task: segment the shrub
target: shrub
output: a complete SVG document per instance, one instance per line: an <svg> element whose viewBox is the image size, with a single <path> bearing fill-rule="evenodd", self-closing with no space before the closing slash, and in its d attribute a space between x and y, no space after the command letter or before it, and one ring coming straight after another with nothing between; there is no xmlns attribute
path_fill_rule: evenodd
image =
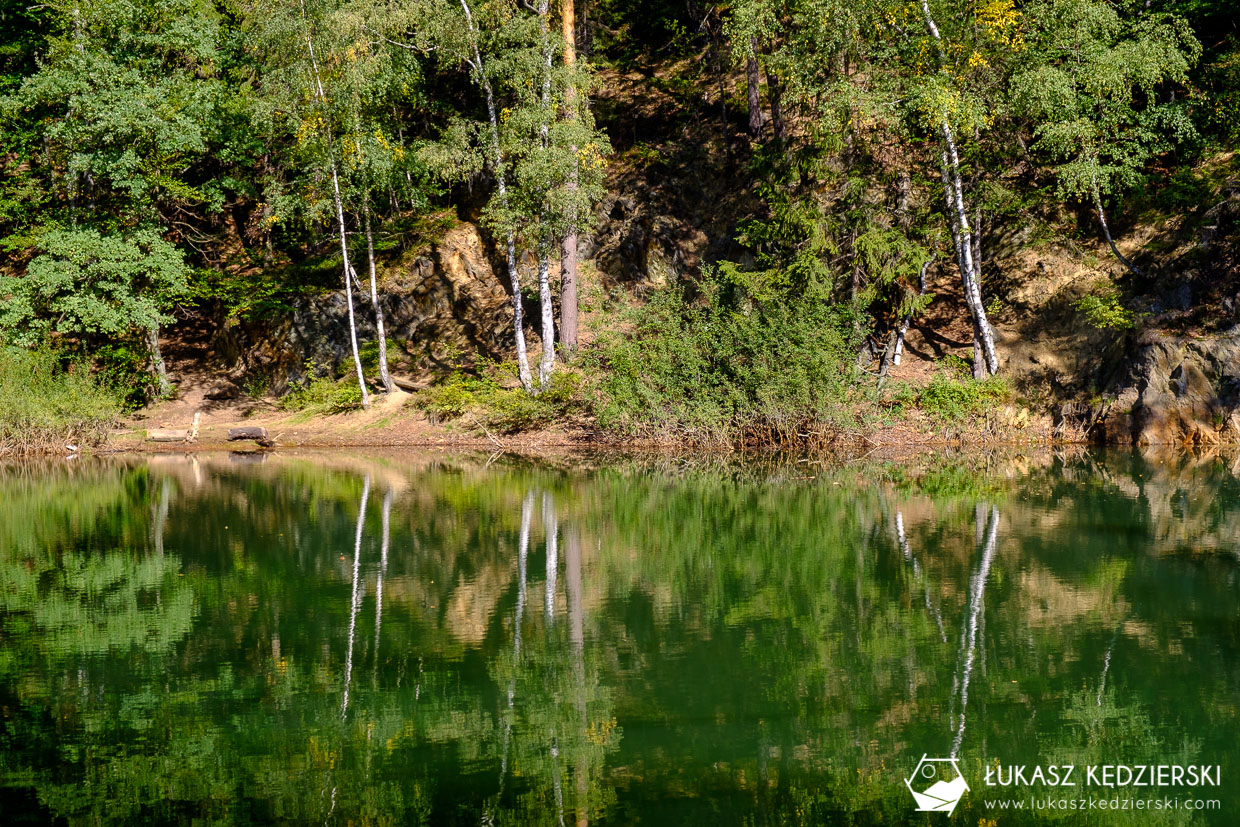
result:
<svg viewBox="0 0 1240 827"><path fill-rule="evenodd" d="M939 373L918 394L917 402L922 411L931 418L943 422L958 422L975 415L983 413L998 404L1005 402L1011 395L1006 379L1000 376L994 376L980 381L959 378L949 374Z"/></svg>
<svg viewBox="0 0 1240 827"><path fill-rule="evenodd" d="M331 414L361 409L361 391L352 375L339 381L328 376L317 376L317 367L307 362L305 378L292 386L279 403L284 410Z"/></svg>
<svg viewBox="0 0 1240 827"><path fill-rule="evenodd" d="M468 415L479 425L509 433L540 427L571 415L584 406L578 392L582 384L580 376L561 367L552 377L548 387L535 396L518 387L505 386L504 382L509 376L511 365L494 365L477 378L456 372L443 382L419 393L413 401L434 421L448 421Z"/></svg>
<svg viewBox="0 0 1240 827"><path fill-rule="evenodd" d="M29 351L13 347L0 348L0 455L24 455L65 450L67 443L88 448L102 443L121 409L120 400L82 365L71 365L66 369L55 354L45 350Z"/></svg>
<svg viewBox="0 0 1240 827"><path fill-rule="evenodd" d="M1086 295L1077 301L1073 307L1084 315L1089 324L1100 329L1128 330L1136 326L1136 313L1120 305L1118 295L1113 290L1104 292L1100 295Z"/></svg>
<svg viewBox="0 0 1240 827"><path fill-rule="evenodd" d="M716 281L708 272L699 301L686 301L679 286L660 291L643 307L630 311L631 333L602 339L597 355L603 369L598 388L598 419L601 426L633 432L674 434L701 441L734 441L756 431L781 440L811 421L832 422L838 420L854 379L851 316L831 301L826 287L813 282L800 294L754 296L729 273L726 282Z"/></svg>

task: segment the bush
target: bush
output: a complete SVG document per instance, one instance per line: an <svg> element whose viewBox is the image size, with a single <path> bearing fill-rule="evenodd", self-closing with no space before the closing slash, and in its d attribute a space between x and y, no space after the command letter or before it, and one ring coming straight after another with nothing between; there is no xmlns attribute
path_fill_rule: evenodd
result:
<svg viewBox="0 0 1240 827"><path fill-rule="evenodd" d="M631 311L632 333L602 339L598 355L603 369L598 391L598 419L601 426L632 432L678 434L689 439L713 442L736 441L754 433L780 443L810 422L838 422L854 380L851 317L831 301L827 288L812 282L801 294L754 297L730 274L728 282L717 282L708 272L700 301L687 302L678 286L656 293L646 306Z"/></svg>
<svg viewBox="0 0 1240 827"><path fill-rule="evenodd" d="M933 378L930 383L921 389L917 396L917 404L926 415L941 422L959 422L969 417L983 413L1008 399L1012 393L1004 377L994 376L981 381L940 373Z"/></svg>
<svg viewBox="0 0 1240 827"><path fill-rule="evenodd" d="M329 376L317 376L317 369L313 364L307 363L305 377L301 382L294 384L279 402L281 408L287 411L333 414L361 409L361 391L353 375L337 381Z"/></svg>
<svg viewBox="0 0 1240 827"><path fill-rule="evenodd" d="M121 409L120 400L83 366L73 365L65 369L56 355L46 350L30 351L9 347L0 349L0 456L61 452L69 443L84 448L102 444Z"/></svg>
<svg viewBox="0 0 1240 827"><path fill-rule="evenodd" d="M434 422L449 421L468 415L479 425L509 433L541 427L571 415L585 406L578 393L581 386L581 378L562 366L552 377L548 387L535 396L518 387L509 387L503 383L515 377L515 369L508 365L495 365L478 377L455 373L442 383L418 393L414 401Z"/></svg>
<svg viewBox="0 0 1240 827"><path fill-rule="evenodd" d="M1135 313L1120 304L1118 294L1112 290L1097 295L1085 295L1074 304L1075 309L1082 313L1090 325L1100 329L1129 330L1135 327L1137 318Z"/></svg>

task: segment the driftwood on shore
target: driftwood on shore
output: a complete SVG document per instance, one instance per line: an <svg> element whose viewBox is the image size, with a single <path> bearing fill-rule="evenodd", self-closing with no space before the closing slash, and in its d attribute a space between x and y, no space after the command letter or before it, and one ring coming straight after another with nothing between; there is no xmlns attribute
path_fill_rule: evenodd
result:
<svg viewBox="0 0 1240 827"><path fill-rule="evenodd" d="M192 426L188 429L178 429L164 428L148 429L146 435L147 441L164 443L181 442L195 442L198 436L200 413L196 412L193 419Z"/></svg>
<svg viewBox="0 0 1240 827"><path fill-rule="evenodd" d="M147 441L156 442L184 442L189 439L190 431L187 429L149 429L147 432Z"/></svg>

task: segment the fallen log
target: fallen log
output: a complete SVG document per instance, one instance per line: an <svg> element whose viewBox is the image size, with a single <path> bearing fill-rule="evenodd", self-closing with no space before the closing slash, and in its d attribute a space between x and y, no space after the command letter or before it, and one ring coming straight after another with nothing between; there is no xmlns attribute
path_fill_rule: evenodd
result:
<svg viewBox="0 0 1240 827"><path fill-rule="evenodd" d="M414 392L425 389L429 385L419 385L411 380L393 375L391 378L394 385L401 390L408 392Z"/></svg>
<svg viewBox="0 0 1240 827"><path fill-rule="evenodd" d="M188 429L150 429L147 432L146 440L154 442L185 442L189 435Z"/></svg>

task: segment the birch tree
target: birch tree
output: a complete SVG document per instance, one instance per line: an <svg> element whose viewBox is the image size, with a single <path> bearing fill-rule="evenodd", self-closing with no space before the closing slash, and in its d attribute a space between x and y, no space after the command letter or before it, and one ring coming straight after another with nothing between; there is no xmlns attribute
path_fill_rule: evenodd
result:
<svg viewBox="0 0 1240 827"><path fill-rule="evenodd" d="M1159 14L1121 15L1114 5L1103 0L1041 0L1028 6L1030 40L1026 62L1012 80L1013 103L1031 119L1034 138L1033 149L1052 161L1059 197L1082 200L1091 205L1102 234L1117 260L1133 273L1140 273L1135 265L1119 251L1107 222L1104 200L1137 184L1150 161L1196 133L1184 104L1173 99L1174 85L1187 83L1190 68L1201 53L1201 47L1182 18Z"/></svg>
<svg viewBox="0 0 1240 827"><path fill-rule="evenodd" d="M341 251L351 352L361 396L362 408L369 407L369 397L359 352L353 297L353 286L356 276L350 260L343 202L336 155L335 142L331 124L329 102L323 86L322 77L314 47L313 27L306 14L305 0L300 0L301 21L305 31L306 52L312 73L313 91L321 108L318 118L318 127L322 132L326 148L326 160L330 174L336 221Z"/></svg>
<svg viewBox="0 0 1240 827"><path fill-rule="evenodd" d="M936 71L925 88L921 90L921 109L928 126L932 126L940 137L939 164L947 220L950 228L956 260L962 278L964 298L970 313L973 333L973 371L975 379L998 372L998 364L993 333L981 294L980 237L970 222L957 139L957 126L980 128L984 122L984 114L978 111L977 101L966 97L949 68L947 48L928 0L919 0L923 23L935 56ZM958 123L953 127L953 115Z"/></svg>

